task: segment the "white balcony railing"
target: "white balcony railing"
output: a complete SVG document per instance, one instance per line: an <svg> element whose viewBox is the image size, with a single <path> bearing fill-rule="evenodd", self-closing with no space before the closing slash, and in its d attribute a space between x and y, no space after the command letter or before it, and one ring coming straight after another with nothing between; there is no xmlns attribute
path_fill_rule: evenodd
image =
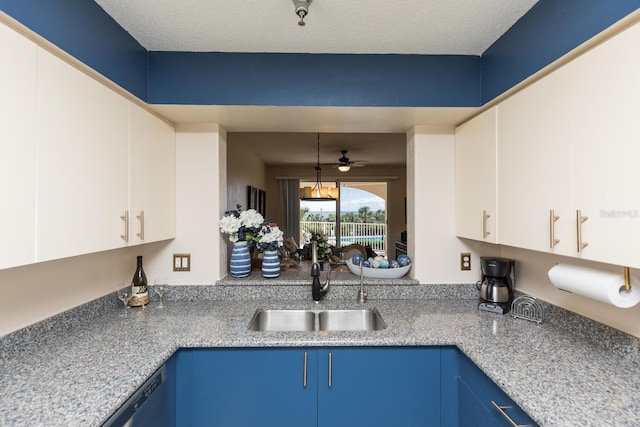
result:
<svg viewBox="0 0 640 427"><path fill-rule="evenodd" d="M300 221L300 227L301 231L313 231L320 232L326 235L330 244L336 246L344 246L355 243L365 246L369 245L376 254L383 255L387 255L387 249L386 224L382 223L362 223L340 222L340 242L336 244L336 222L330 222Z"/></svg>

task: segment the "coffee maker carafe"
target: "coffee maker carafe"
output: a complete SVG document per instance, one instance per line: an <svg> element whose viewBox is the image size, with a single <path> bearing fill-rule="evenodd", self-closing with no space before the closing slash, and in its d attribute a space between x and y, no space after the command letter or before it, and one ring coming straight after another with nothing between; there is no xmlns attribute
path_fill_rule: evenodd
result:
<svg viewBox="0 0 640 427"><path fill-rule="evenodd" d="M481 257L482 280L477 284L480 292L480 310L489 311L502 314L508 313L513 299L513 291L515 283L515 261L510 259L491 257Z"/></svg>

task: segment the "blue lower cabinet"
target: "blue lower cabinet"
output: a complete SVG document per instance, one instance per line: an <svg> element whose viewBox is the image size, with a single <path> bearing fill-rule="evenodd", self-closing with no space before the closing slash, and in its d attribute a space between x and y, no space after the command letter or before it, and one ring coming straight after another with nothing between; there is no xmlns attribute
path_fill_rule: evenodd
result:
<svg viewBox="0 0 640 427"><path fill-rule="evenodd" d="M501 427L501 425L476 396L463 382L459 382L459 424L456 425L467 427Z"/></svg>
<svg viewBox="0 0 640 427"><path fill-rule="evenodd" d="M458 393L460 426L500 426L511 427L515 425L535 427L539 426L485 374L470 360L466 356L459 352L459 384ZM466 423L474 417L483 420L473 423Z"/></svg>
<svg viewBox="0 0 640 427"><path fill-rule="evenodd" d="M317 426L317 385L315 373L317 363L314 352L297 349L223 349L219 350L199 349L192 351L192 384L190 396L191 414L186 417L188 423L176 425L207 426ZM305 384L305 353L307 372Z"/></svg>
<svg viewBox="0 0 640 427"><path fill-rule="evenodd" d="M318 350L318 427L363 426L440 426L440 351L439 347L397 348L382 348L364 349L360 348L334 349Z"/></svg>
<svg viewBox="0 0 640 427"><path fill-rule="evenodd" d="M279 426L325 427L358 426L494 427L519 425L538 426L535 422L472 362L455 347L433 347L284 348L234 349L181 349L167 361L168 415L169 427L234 426Z"/></svg>

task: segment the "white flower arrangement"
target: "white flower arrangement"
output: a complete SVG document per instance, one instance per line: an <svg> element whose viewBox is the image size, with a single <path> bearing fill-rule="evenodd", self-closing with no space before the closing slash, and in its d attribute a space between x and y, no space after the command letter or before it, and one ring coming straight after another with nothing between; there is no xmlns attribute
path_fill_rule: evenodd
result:
<svg viewBox="0 0 640 427"><path fill-rule="evenodd" d="M284 246L284 234L277 225L273 226L268 225L264 225L259 232L254 238L257 243L258 250L261 252L268 250L277 250Z"/></svg>
<svg viewBox="0 0 640 427"><path fill-rule="evenodd" d="M260 231L265 221L264 217L254 209L250 209L245 211L241 211L239 204L236 210L227 211L218 224L222 233L229 235L229 240L234 243L240 241L251 241Z"/></svg>

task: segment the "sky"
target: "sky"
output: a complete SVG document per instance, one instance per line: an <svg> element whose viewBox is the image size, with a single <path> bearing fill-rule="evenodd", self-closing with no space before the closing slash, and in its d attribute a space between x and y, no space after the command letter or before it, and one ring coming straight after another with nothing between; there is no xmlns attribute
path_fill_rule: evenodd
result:
<svg viewBox="0 0 640 427"><path fill-rule="evenodd" d="M383 199L373 194L356 188L348 187L341 187L341 213L354 211L357 212L360 207L367 206L374 212L381 209L385 209L385 204ZM335 212L335 202L314 202L301 201L300 204L301 208L308 207L311 212L321 212L326 213Z"/></svg>

